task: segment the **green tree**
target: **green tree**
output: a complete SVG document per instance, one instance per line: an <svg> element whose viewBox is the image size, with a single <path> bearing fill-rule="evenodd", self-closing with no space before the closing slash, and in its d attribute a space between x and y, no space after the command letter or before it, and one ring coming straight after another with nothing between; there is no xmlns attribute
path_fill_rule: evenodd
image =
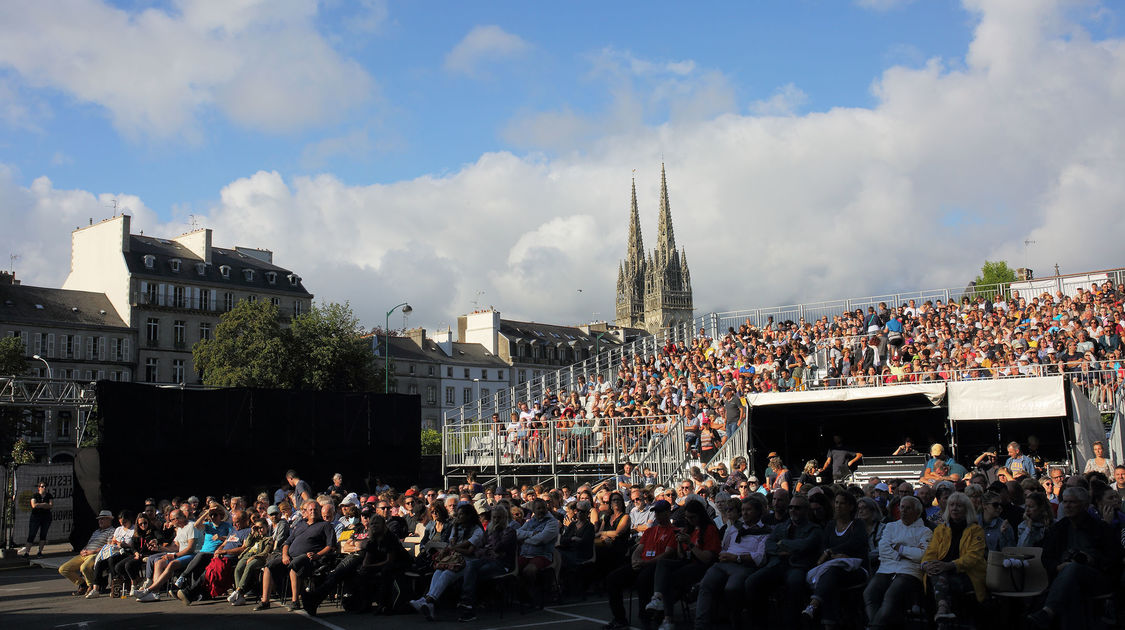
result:
<svg viewBox="0 0 1125 630"><path fill-rule="evenodd" d="M298 388L326 391L374 391L376 383L381 383L382 371L376 364L369 340L364 338L365 332L348 304L323 303L296 317L288 331L292 365L295 370L294 382Z"/></svg>
<svg viewBox="0 0 1125 630"><path fill-rule="evenodd" d="M265 300L254 302L242 301L232 310L222 315L212 338L198 343L193 347L193 360L196 368L202 372L204 384L223 387L289 388L293 386L293 369L289 362L291 355L286 333L280 326L277 307Z"/></svg>
<svg viewBox="0 0 1125 630"><path fill-rule="evenodd" d="M5 337L0 340L0 376L21 376L27 373L28 369L28 364L24 354L24 342L18 337Z"/></svg>
<svg viewBox="0 0 1125 630"><path fill-rule="evenodd" d="M441 433L435 429L425 428L421 430L421 455L437 455L441 454Z"/></svg>
<svg viewBox="0 0 1125 630"><path fill-rule="evenodd" d="M1016 274L1005 261L986 261L981 270L981 274L974 279L975 289L972 296L981 295L990 299L1002 294L1006 294L1008 290L1007 285L1016 280Z"/></svg>

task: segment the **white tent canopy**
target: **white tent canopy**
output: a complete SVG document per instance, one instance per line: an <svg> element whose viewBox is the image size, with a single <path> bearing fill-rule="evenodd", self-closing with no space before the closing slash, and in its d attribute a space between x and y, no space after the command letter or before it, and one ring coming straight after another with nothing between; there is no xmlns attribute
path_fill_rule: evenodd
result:
<svg viewBox="0 0 1125 630"><path fill-rule="evenodd" d="M1048 377L1001 379L948 382L948 397L949 417L951 421L984 421L1067 416L1064 381L1061 375Z"/></svg>
<svg viewBox="0 0 1125 630"><path fill-rule="evenodd" d="M756 393L746 397L747 403L752 407L809 403L827 403L857 401L888 398L920 394L926 396L934 406L940 405L946 394L946 385L942 383L912 383L880 387L828 389L801 391Z"/></svg>

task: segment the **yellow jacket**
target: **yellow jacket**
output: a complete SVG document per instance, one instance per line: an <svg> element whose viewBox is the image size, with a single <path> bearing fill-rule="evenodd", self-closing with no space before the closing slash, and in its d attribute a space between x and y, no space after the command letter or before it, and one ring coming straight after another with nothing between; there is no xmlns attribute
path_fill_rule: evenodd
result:
<svg viewBox="0 0 1125 630"><path fill-rule="evenodd" d="M960 555L954 562L958 571L967 575L972 583L977 600L983 602L987 595L986 586L987 550L983 528L974 522L968 526L961 537L959 545ZM951 541L951 529L943 523L935 529L933 536L922 558L921 563L942 560L948 551Z"/></svg>

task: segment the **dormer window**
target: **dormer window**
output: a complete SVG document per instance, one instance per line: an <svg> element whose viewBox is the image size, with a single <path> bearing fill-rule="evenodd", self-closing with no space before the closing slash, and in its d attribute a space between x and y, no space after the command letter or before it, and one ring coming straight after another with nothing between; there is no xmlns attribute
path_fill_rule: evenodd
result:
<svg viewBox="0 0 1125 630"><path fill-rule="evenodd" d="M254 269L244 269L243 271L244 277L247 282L250 282L254 280Z"/></svg>
<svg viewBox="0 0 1125 630"><path fill-rule="evenodd" d="M148 254L143 257L145 267L149 269L153 269L155 264L155 255Z"/></svg>
<svg viewBox="0 0 1125 630"><path fill-rule="evenodd" d="M203 276L206 274L206 263L200 262L195 264L195 268L198 275Z"/></svg>
<svg viewBox="0 0 1125 630"><path fill-rule="evenodd" d="M288 279L291 286L297 286L300 281L300 277L295 274L289 274Z"/></svg>
<svg viewBox="0 0 1125 630"><path fill-rule="evenodd" d="M267 282L271 285L275 284L277 275L275 271L267 271L265 275Z"/></svg>
<svg viewBox="0 0 1125 630"><path fill-rule="evenodd" d="M221 276L225 279L230 279L231 267L227 265L220 265L220 272Z"/></svg>
<svg viewBox="0 0 1125 630"><path fill-rule="evenodd" d="M176 273L180 272L181 266L181 260L174 258L169 261L169 263L172 271Z"/></svg>

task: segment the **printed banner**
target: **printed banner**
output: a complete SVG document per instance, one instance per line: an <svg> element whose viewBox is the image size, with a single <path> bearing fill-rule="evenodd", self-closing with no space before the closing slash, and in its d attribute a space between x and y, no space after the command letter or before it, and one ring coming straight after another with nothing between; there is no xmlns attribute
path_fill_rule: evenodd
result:
<svg viewBox="0 0 1125 630"><path fill-rule="evenodd" d="M37 485L40 481L47 483L47 490L53 497L52 520L48 532L48 542L68 542L73 525L73 497L75 489L73 464L28 464L17 467L14 474L15 488L15 521L13 535L13 540L17 546L22 546L27 539L31 510L31 498L37 491Z"/></svg>

